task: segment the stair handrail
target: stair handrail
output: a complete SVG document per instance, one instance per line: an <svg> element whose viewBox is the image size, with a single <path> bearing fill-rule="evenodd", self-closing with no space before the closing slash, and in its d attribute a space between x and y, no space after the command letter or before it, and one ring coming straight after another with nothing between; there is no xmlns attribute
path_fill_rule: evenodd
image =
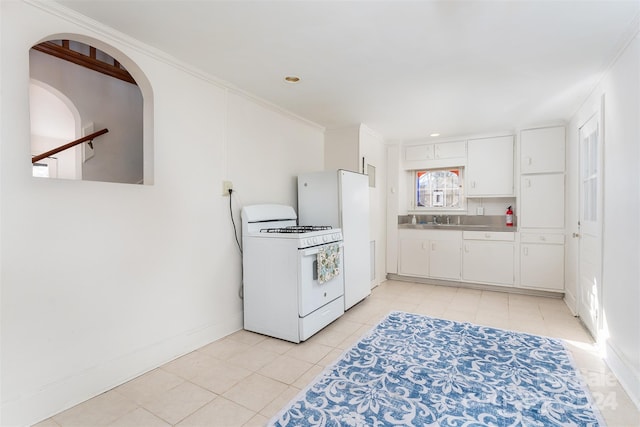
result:
<svg viewBox="0 0 640 427"><path fill-rule="evenodd" d="M63 145L41 154L36 156L32 157L32 164L65 150L73 147L86 141L91 141L95 138L108 132L107 128L102 129L102 130L95 132L73 141Z"/></svg>

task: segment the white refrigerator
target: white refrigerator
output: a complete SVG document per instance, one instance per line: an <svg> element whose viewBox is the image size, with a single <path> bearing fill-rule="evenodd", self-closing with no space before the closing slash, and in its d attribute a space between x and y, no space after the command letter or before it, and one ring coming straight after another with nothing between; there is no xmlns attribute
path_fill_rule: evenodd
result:
<svg viewBox="0 0 640 427"><path fill-rule="evenodd" d="M344 240L343 266L344 280L345 311L371 294L370 244L369 229L369 195L368 176L353 172L342 170L303 174L298 176L298 221L300 225L329 225L335 228L341 228Z"/></svg>

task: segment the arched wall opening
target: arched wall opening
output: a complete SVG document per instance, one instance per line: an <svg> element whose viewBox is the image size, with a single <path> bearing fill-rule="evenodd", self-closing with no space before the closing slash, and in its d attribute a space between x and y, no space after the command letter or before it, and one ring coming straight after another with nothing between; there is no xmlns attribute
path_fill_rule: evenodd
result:
<svg viewBox="0 0 640 427"><path fill-rule="evenodd" d="M81 119L79 111L70 99L57 89L45 83L35 79L31 79L29 88L31 131L31 155L35 156L48 151L67 142L78 138L81 132ZM40 177L72 179L82 179L82 157L81 146L77 146L33 163L33 176Z"/></svg>
<svg viewBox="0 0 640 427"><path fill-rule="evenodd" d="M97 39L78 34L55 34L41 40L34 47L44 42L51 44L65 41L75 49L71 54L82 58L82 49L92 49L92 55L98 54L116 61L132 76L136 83L126 82L63 59L32 48L29 53L31 82L38 81L41 88L47 87L66 103L74 105L79 117L76 127L76 134L67 143L95 131L108 129L108 133L98 137L90 144L86 142L66 151L75 152L76 162L76 179L109 182L152 185L154 180L153 129L153 93L150 83L138 65L122 52ZM59 177L71 179L69 175Z"/></svg>

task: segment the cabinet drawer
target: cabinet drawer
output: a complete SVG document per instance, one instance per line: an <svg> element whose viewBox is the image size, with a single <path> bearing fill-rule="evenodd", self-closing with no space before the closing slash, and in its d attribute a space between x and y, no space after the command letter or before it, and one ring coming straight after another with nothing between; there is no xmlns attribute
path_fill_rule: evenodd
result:
<svg viewBox="0 0 640 427"><path fill-rule="evenodd" d="M521 233L521 243L529 243L552 244L564 244L565 240L564 235L560 234L531 233Z"/></svg>
<svg viewBox="0 0 640 427"><path fill-rule="evenodd" d="M463 240L479 240L502 241L515 241L515 233L511 232L494 232L472 231L463 231Z"/></svg>

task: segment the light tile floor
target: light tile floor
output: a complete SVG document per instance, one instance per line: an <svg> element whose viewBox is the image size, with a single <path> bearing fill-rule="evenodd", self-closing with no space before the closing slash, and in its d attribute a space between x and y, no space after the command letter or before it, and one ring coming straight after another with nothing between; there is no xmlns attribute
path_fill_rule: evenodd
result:
<svg viewBox="0 0 640 427"><path fill-rule="evenodd" d="M515 294L394 281L387 281L374 289L371 296L351 309L343 316L304 343L295 344L245 331L239 331L184 356L42 422L37 427L88 427L101 426L124 427L197 426L262 426L302 389L391 310L400 310L460 321L561 338L565 340L609 427L640 426L640 414L599 356L589 335L572 315L562 300Z"/></svg>

